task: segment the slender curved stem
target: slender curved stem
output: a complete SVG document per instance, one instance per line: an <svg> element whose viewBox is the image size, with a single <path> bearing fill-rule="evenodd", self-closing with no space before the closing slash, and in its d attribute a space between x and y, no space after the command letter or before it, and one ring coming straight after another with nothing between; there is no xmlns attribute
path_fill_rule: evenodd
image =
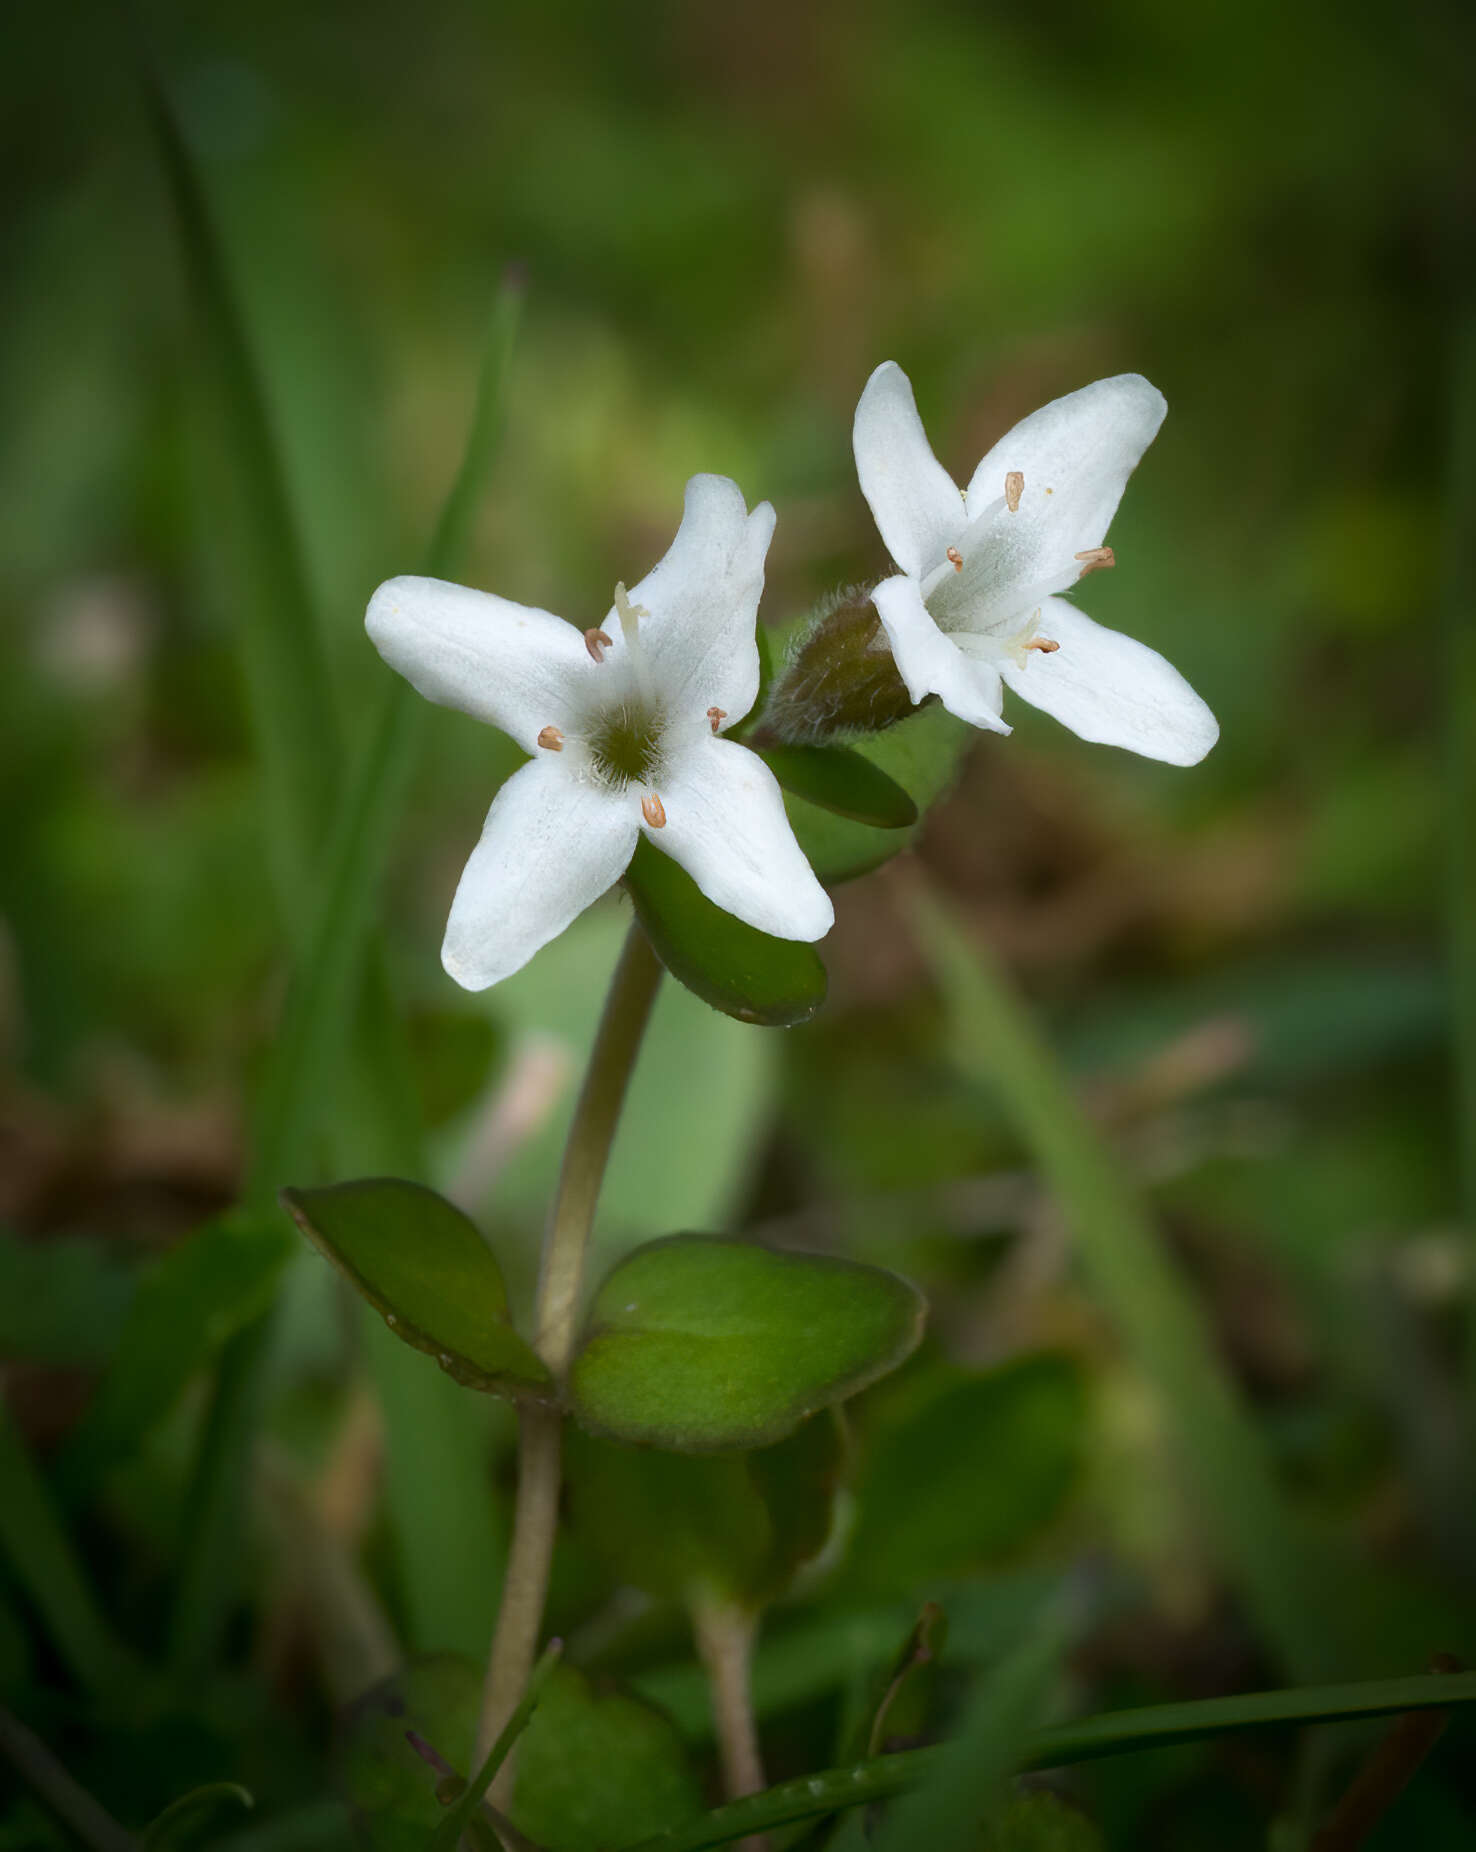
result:
<svg viewBox="0 0 1476 1852"><path fill-rule="evenodd" d="M757 1617L735 1605L705 1598L693 1604L693 1623L697 1645L709 1685L726 1797L731 1801L762 1791L766 1784L750 1692L751 1657ZM765 1835L749 1835L741 1843L740 1852L767 1852L769 1841Z"/></svg>
<svg viewBox="0 0 1476 1852"><path fill-rule="evenodd" d="M544 1240L536 1309L538 1351L561 1387L573 1353L587 1242L616 1127L663 969L640 926L633 923L616 967L567 1140L558 1185ZM477 1759L485 1758L522 1697L531 1672L541 1625L556 1526L560 1480L562 1416L555 1411L529 1409L521 1415L520 1473L512 1543L486 1677L476 1748Z"/></svg>

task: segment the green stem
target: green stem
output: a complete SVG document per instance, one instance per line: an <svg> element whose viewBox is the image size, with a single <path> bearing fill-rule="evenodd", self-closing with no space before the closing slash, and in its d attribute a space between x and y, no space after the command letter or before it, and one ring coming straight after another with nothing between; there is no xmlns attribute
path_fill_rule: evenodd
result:
<svg viewBox="0 0 1476 1852"><path fill-rule="evenodd" d="M641 927L633 923L617 965L567 1139L559 1181L544 1240L536 1306L537 1349L558 1383L563 1384L573 1352L588 1238L618 1119L663 969ZM487 1670L476 1747L478 1759L488 1753L522 1697L530 1675L542 1620L557 1521L562 1425L560 1414L530 1409L522 1412L519 1489L507 1572Z"/></svg>

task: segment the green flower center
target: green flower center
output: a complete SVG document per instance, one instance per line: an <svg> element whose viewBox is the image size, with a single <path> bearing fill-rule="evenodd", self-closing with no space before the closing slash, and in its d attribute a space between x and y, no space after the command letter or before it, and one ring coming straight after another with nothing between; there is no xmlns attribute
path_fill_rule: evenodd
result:
<svg viewBox="0 0 1476 1852"><path fill-rule="evenodd" d="M648 785L654 782L662 758L660 744L663 728L662 717L656 710L636 702L623 702L606 709L593 721L586 736L594 770L601 779L620 790L631 784Z"/></svg>

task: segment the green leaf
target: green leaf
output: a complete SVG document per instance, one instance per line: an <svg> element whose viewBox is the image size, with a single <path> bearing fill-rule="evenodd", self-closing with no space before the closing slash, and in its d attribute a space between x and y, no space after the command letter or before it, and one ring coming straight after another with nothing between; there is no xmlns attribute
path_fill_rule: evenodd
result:
<svg viewBox="0 0 1476 1852"><path fill-rule="evenodd" d="M1065 1356L1026 1356L984 1375L950 1381L918 1410L867 1446L865 1473L857 1489L858 1518L848 1552L848 1577L866 1588L907 1589L964 1576L1021 1548L1057 1511L1078 1476L1085 1445L1085 1389L1079 1368Z"/></svg>
<svg viewBox="0 0 1476 1852"><path fill-rule="evenodd" d="M755 1606L782 1593L799 1567L822 1549L831 1529L833 1500L842 1459L837 1421L825 1413L770 1449L738 1455L696 1456L631 1447L570 1430L566 1443L566 1474L575 1532L618 1580L662 1600L692 1600L709 1593Z"/></svg>
<svg viewBox="0 0 1476 1852"><path fill-rule="evenodd" d="M908 796L921 814L944 795L954 782L975 731L935 704L883 732L851 741L846 749L870 763ZM839 814L792 791L785 804L801 847L821 881L830 886L859 877L891 859L913 842L917 829L881 829Z"/></svg>
<svg viewBox="0 0 1476 1852"><path fill-rule="evenodd" d="M587 1676L568 1666L558 1666L544 1686L539 1705L518 1746L514 1795L509 1812L517 1827L540 1845L558 1848L558 1852L596 1852L623 1845L687 1819L701 1807L701 1793L678 1734L668 1719L648 1703L624 1693L596 1691Z"/></svg>
<svg viewBox="0 0 1476 1852"><path fill-rule="evenodd" d="M782 787L837 815L883 830L906 828L918 822L918 807L908 793L874 762L850 747L784 744L765 748L760 752Z"/></svg>
<svg viewBox="0 0 1476 1852"><path fill-rule="evenodd" d="M221 1781L196 1788L175 1800L142 1832L139 1852L188 1852L189 1848L218 1843L220 1831L229 1825L223 1816L227 1811L250 1810L254 1807L253 1797L247 1789L233 1782Z"/></svg>
<svg viewBox="0 0 1476 1852"><path fill-rule="evenodd" d="M472 1830L480 1822L484 1798L515 1744L523 1733L542 1698L543 1690L555 1668L562 1651L562 1641L553 1641L545 1650L532 1672L523 1696L461 1795L448 1806L447 1815L431 1838L427 1852L457 1852L464 1831Z"/></svg>
<svg viewBox="0 0 1476 1852"><path fill-rule="evenodd" d="M403 1341L435 1358L448 1374L465 1386L519 1399L552 1400L551 1380L545 1366L511 1326L502 1271L475 1225L456 1207L427 1187L400 1179L364 1179L316 1189L282 1191L282 1200L306 1236L348 1279Z"/></svg>
<svg viewBox="0 0 1476 1852"><path fill-rule="evenodd" d="M412 1657L401 1671L370 1690L352 1706L343 1721L339 1758L340 1780L361 1844L373 1852L422 1852L445 1816L434 1771L406 1737L411 1731L455 1770L469 1768L481 1699L482 1671L472 1660L448 1652Z"/></svg>
<svg viewBox="0 0 1476 1852"><path fill-rule="evenodd" d="M642 837L624 878L637 914L658 955L675 978L714 1008L748 1023L789 1027L810 1019L824 1000L827 984L825 968L813 945L765 935L708 901L685 870Z"/></svg>
<svg viewBox="0 0 1476 1852"><path fill-rule="evenodd" d="M236 1210L215 1218L151 1266L139 1279L112 1364L63 1451L57 1467L57 1482L66 1498L84 1497L104 1471L130 1454L152 1427L169 1413L188 1382L233 1335L264 1312L273 1299L282 1270L294 1250L290 1235L277 1217Z"/></svg>
<svg viewBox="0 0 1476 1852"><path fill-rule="evenodd" d="M898 1364L918 1343L926 1310L920 1293L896 1275L837 1258L775 1252L741 1240L680 1234L639 1248L611 1272L597 1296L569 1381L573 1411L586 1426L609 1437L688 1452L762 1447L781 1438L810 1414L844 1400Z"/></svg>

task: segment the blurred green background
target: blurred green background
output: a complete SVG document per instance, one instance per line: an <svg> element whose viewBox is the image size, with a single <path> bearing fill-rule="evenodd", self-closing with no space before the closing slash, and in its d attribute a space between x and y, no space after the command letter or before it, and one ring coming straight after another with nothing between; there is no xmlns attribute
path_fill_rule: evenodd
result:
<svg viewBox="0 0 1476 1852"><path fill-rule="evenodd" d="M1212 1527L1169 1456L1162 1410L1072 1266L1071 1238L1004 1117L948 1055L941 999L901 898L919 864L1015 969L1154 1205L1303 1516L1348 1551L1346 1674L1417 1672L1436 1649L1475 1656L1470 1458L1457 1351L1473 1272L1462 1207L1448 999L1449 841L1471 823L1449 783L1448 737L1476 721L1450 668L1442 609L1473 537L1451 527L1448 460L1461 420L1454 361L1471 267L1473 27L1458 5L955 5L278 5L149 6L146 30L210 196L280 448L349 754L388 675L362 634L362 608L379 579L417 566L464 441L492 295L509 264L527 281L499 461L479 510L467 580L590 623L666 546L689 473L719 470L779 510L763 613L777 623L886 565L850 465L850 411L871 367L893 357L911 374L936 451L958 478L1026 411L1106 373L1143 371L1171 408L1112 529L1119 570L1090 579L1083 607L1167 653L1220 716L1221 744L1188 773L1086 746L1017 704L1013 739L980 738L910 858L840 890L824 1015L789 1033L744 1029L668 985L630 1106L599 1227L604 1254L676 1227L735 1229L896 1266L934 1296L929 1350L857 1413L868 1446L851 1551L806 1607L771 1624L895 1642L922 1594L953 1589L966 1667L1026 1581L1085 1554L1108 1563L1114 1598L1071 1664L1065 1710L1243 1689L1286 1675L1227 1587ZM0 356L0 778L5 794L0 886L0 1337L16 1424L43 1463L58 1460L114 1348L142 1269L239 1192L249 1100L288 970L239 653L262 616L223 423L121 15L53 7L11 21L4 79L4 333ZM506 1523L511 1424L405 1355L378 1366L495 1472L474 1516L390 1418L389 1502L413 1505L443 1553L418 1560L380 1507L375 1416L347 1398L359 1342L322 1264L304 1253L288 1275L244 1580L222 1669L192 1715L99 1732L19 1583L0 1570L0 1692L130 1821L194 1780L232 1774L333 1841L325 1760L337 1688L291 1511L334 1469L352 1480L345 1531L402 1640L481 1653ZM391 987L407 1013L435 1180L478 1211L525 1291L574 1080L623 927L613 899L506 985L473 999L442 976L436 950L456 877L512 749L475 723L439 711L429 724L383 905ZM1103 1764L1068 1784L1116 1847L1238 1847L1290 1832L1361 1738L1274 1739ZM164 1628L202 1384L75 1511L78 1546L120 1633L147 1655ZM699 1722L675 1622L607 1639L610 1590L572 1545L553 1619ZM822 1677L759 1684L775 1775L827 1763L854 1666L837 1646ZM1476 1831L1467 1725L1388 1818L1377 1845L1460 1846ZM363 1169L392 1168L346 1093L332 1128ZM53 1844L32 1803L16 1799L0 1844Z"/></svg>

